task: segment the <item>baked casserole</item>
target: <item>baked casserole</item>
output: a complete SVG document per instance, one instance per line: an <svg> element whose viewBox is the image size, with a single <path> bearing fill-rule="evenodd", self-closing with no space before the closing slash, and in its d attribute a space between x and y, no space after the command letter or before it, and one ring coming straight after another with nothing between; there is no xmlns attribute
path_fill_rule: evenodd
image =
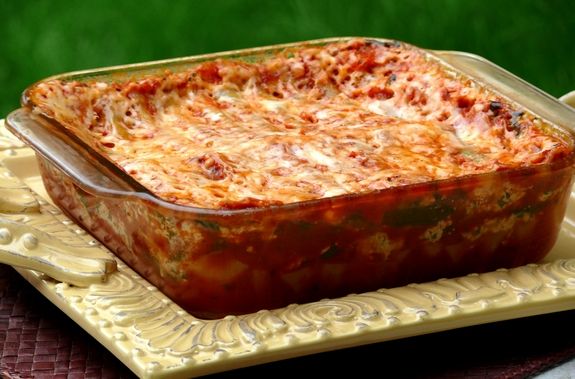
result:
<svg viewBox="0 0 575 379"><path fill-rule="evenodd" d="M354 38L258 50L256 54L230 54L134 73L120 71L106 75L59 77L42 81L27 89L24 104L45 128L56 129L90 164L127 185L125 196L103 196L63 171L49 159L41 160L44 182L55 202L119 256L188 311L201 317L218 317L408 283L520 265L541 259L552 247L563 216L573 174L573 134L548 121L472 77L459 72L428 51L397 41Z"/></svg>

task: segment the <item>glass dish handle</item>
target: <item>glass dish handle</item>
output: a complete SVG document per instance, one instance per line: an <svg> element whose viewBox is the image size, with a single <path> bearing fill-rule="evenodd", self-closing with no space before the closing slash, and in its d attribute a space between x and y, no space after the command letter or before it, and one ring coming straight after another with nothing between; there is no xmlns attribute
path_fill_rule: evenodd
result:
<svg viewBox="0 0 575 379"><path fill-rule="evenodd" d="M114 180L114 174L105 171L103 167L80 153L83 148L73 147L76 143L62 133L56 132L54 128L50 128L50 121L40 116L33 114L28 108L20 108L6 117L6 125L9 130L25 142L34 147L35 151L71 177L79 187L86 191L100 196L115 197L123 197L136 194L134 189L120 179Z"/></svg>
<svg viewBox="0 0 575 379"><path fill-rule="evenodd" d="M511 101L531 110L548 121L566 128L575 134L575 109L565 104L575 104L575 93L571 92L561 98L563 102L558 102L556 98L548 94L520 78L514 75L482 57L470 53L455 51L430 51L442 60L457 70L490 86L491 89L506 97Z"/></svg>
<svg viewBox="0 0 575 379"><path fill-rule="evenodd" d="M575 109L575 90L573 90L560 97L559 100L565 103Z"/></svg>

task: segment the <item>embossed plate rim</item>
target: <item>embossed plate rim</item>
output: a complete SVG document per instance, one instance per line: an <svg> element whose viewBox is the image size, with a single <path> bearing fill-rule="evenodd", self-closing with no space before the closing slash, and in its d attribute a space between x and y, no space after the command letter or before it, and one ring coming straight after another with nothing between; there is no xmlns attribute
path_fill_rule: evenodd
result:
<svg viewBox="0 0 575 379"><path fill-rule="evenodd" d="M189 315L119 260L117 274L112 275L108 283L79 288L63 283L57 283L35 272L17 269L19 273L45 296L113 353L137 375L143 378L172 378L196 376L298 356L479 324L571 309L575 309L575 253L570 252L575 240L575 195L572 195L569 210L554 251L544 263L517 268L411 285L305 304L240 316L229 316L219 320L200 320ZM65 238L70 244L83 243L94 245L94 241L39 194L43 194L38 178L21 176L38 192L42 210L39 214L3 215ZM31 174L35 160L32 150L18 144L0 125L0 174L9 176L8 166ZM111 254L102 248L103 254Z"/></svg>

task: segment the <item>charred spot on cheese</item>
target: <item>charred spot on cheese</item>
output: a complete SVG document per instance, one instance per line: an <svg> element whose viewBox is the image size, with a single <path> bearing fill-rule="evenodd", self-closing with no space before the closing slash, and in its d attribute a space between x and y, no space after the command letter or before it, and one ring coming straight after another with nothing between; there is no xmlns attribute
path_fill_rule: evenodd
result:
<svg viewBox="0 0 575 379"><path fill-rule="evenodd" d="M494 113L493 114L497 115L502 108L502 106L501 102L497 101L491 101L489 105L489 110Z"/></svg>
<svg viewBox="0 0 575 379"><path fill-rule="evenodd" d="M42 112L56 120L159 197L182 205L216 209L237 209L272 206L348 194L354 194L413 184L454 178L553 162L573 152L572 142L550 132L551 127L528 112L514 111L517 107L469 79L461 78L417 48L391 41L380 42L353 38L349 41L286 49L258 60L222 59L200 63L177 72L166 72L110 83L92 79L84 82L52 80L36 85L29 94ZM425 225L443 220L451 214L451 204L437 203L432 205L412 205L387 216L382 222L387 225ZM423 219L423 214L433 214L432 219Z"/></svg>
<svg viewBox="0 0 575 379"><path fill-rule="evenodd" d="M521 124L520 121L525 112L523 111L516 111L511 113L511 119L508 130L513 131L517 133L519 133L521 128Z"/></svg>

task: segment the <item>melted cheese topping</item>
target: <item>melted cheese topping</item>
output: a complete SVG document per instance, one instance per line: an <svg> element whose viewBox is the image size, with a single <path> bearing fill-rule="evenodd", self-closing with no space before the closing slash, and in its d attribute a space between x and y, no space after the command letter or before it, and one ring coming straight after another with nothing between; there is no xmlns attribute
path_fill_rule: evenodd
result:
<svg viewBox="0 0 575 379"><path fill-rule="evenodd" d="M359 39L346 42L283 51L260 62L250 63L237 60L218 60L201 64L184 72L172 73L117 83L48 81L38 85L28 94L40 111L54 118L162 199L179 204L207 208L242 208L282 204L354 193L361 193L414 183L425 182L551 162L571 152L571 142L544 131L550 129L530 114L523 112L470 80L458 78L416 48L403 44L371 42Z"/></svg>

